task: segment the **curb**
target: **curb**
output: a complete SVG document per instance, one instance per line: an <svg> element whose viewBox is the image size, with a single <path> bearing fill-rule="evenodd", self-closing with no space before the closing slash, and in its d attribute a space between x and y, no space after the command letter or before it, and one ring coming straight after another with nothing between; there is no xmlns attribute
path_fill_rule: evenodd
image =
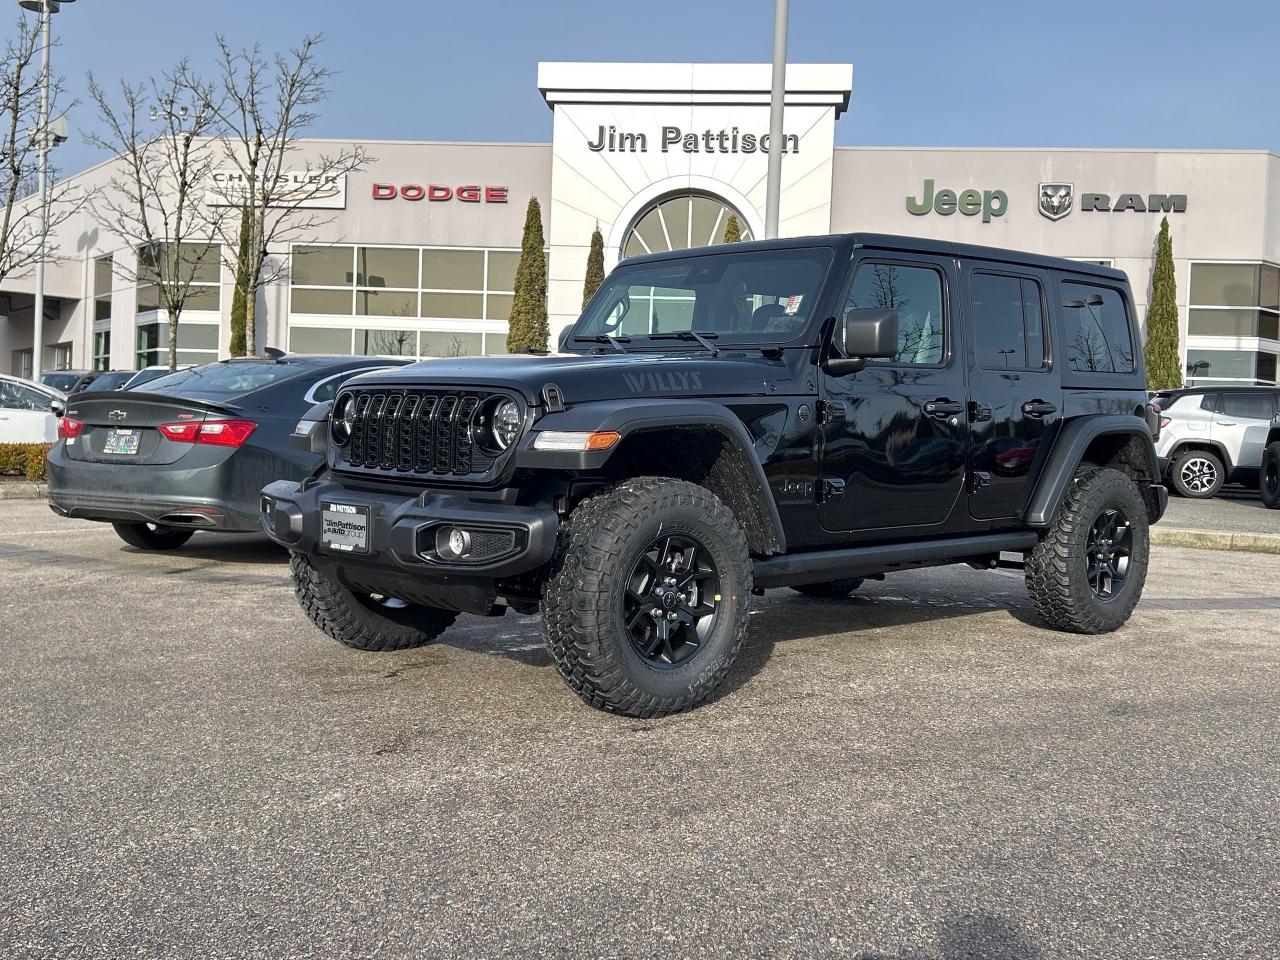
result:
<svg viewBox="0 0 1280 960"><path fill-rule="evenodd" d="M1280 534L1234 533L1165 527L1157 524L1150 531L1152 544L1187 548L1270 554L1280 554Z"/></svg>
<svg viewBox="0 0 1280 960"><path fill-rule="evenodd" d="M42 482L12 481L0 482L0 501L7 500L42 500L47 497L48 489L47 484Z"/></svg>

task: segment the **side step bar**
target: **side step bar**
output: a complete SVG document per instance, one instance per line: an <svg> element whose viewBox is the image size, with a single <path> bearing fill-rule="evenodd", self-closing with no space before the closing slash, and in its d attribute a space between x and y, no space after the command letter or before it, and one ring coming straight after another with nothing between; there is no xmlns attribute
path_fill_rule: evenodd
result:
<svg viewBox="0 0 1280 960"><path fill-rule="evenodd" d="M994 534L790 554L755 560L753 566L755 587L776 587L850 577L857 577L903 569L941 565L990 558L1003 551L1022 552L1032 549L1040 539L1035 532L1024 532Z"/></svg>

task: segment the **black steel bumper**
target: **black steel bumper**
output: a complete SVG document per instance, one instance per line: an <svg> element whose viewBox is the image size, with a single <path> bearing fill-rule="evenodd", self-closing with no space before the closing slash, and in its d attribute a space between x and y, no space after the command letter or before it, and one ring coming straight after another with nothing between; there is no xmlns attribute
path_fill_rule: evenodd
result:
<svg viewBox="0 0 1280 960"><path fill-rule="evenodd" d="M488 580L515 577L536 569L552 558L560 520L551 508L510 505L501 501L473 499L464 494L430 490L414 496L352 488L330 479L303 482L277 481L262 489L261 524L268 536L293 551L349 569L366 571L360 577L376 576L376 569L428 578L462 578ZM368 552L354 553L329 549L321 540L322 504L327 502L369 508ZM486 554L470 559L443 560L434 549L437 530L450 527L458 527L489 544Z"/></svg>

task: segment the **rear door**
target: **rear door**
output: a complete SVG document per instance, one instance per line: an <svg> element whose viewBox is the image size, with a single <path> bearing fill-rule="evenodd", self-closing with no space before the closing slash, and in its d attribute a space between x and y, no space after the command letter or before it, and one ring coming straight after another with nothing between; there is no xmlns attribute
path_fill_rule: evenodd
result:
<svg viewBox="0 0 1280 960"><path fill-rule="evenodd" d="M820 520L826 530L890 537L896 527L916 534L922 528L947 529L962 494L968 447L964 353L958 346L958 295L954 261L944 257L864 250L856 260L842 308L894 308L899 313L899 347L894 359L870 360L863 371L842 378L821 373L823 457Z"/></svg>
<svg viewBox="0 0 1280 960"><path fill-rule="evenodd" d="M1035 475L1048 455L1051 438L1061 419L1062 395L1058 373L1052 368L1046 291L1050 289L1048 275L1034 269L987 265L979 261L963 263L971 338L969 387L970 391L971 468L968 493L969 516L980 520L1003 519L1020 516L1028 492L1029 478Z"/></svg>
<svg viewBox="0 0 1280 960"><path fill-rule="evenodd" d="M1223 391L1220 396L1217 412L1213 414L1211 430L1213 440L1224 447L1233 461L1232 466L1245 469L1257 469L1261 467L1262 454L1275 412L1273 394L1270 390L1259 389L1255 391Z"/></svg>

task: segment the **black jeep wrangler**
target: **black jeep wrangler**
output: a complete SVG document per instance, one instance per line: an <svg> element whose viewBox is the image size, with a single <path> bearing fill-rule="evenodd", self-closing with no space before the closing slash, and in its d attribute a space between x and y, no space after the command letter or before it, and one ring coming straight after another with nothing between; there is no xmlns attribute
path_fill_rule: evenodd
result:
<svg viewBox="0 0 1280 960"><path fill-rule="evenodd" d="M362 650L403 649L434 641L460 614L542 613L546 646L567 683L590 705L644 718L692 708L711 698L731 670L746 631L750 598L767 588L789 586L809 596L843 597L868 577L923 566L1025 564L1027 588L1040 615L1054 628L1084 633L1113 631L1126 622L1141 594L1148 566L1149 529L1164 510L1134 308L1125 275L1109 268L1009 251L888 236L858 234L739 244L634 258L614 270L552 354L434 360L354 379L300 425L294 442L327 451L327 468L307 482L275 482L262 492L263 527L291 552L296 593L309 617L332 638Z"/></svg>

